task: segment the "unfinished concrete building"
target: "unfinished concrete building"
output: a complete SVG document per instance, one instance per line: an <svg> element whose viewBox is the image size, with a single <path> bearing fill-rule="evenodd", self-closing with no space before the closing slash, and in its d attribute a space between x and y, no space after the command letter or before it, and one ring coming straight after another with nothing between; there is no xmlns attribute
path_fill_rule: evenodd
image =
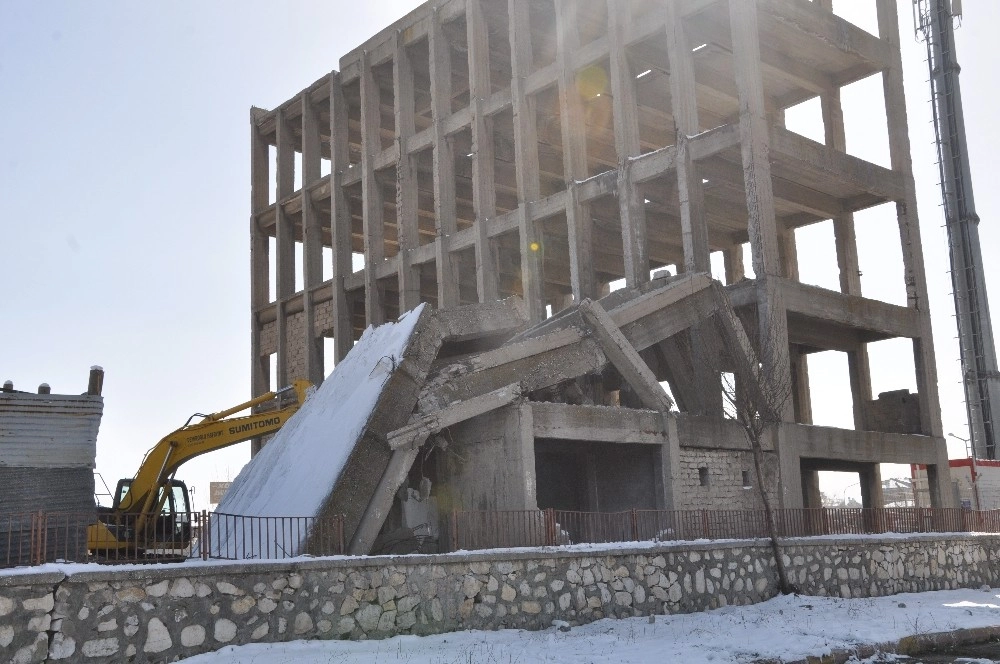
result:
<svg viewBox="0 0 1000 664"><path fill-rule="evenodd" d="M444 0L426 3L344 56L335 70L274 110L252 109L252 390L256 394L300 376L322 382L325 368L344 357L367 325L391 320L424 301L441 310L518 297L516 324L484 326L482 332L447 339L409 402L413 429L391 432L372 479L395 472L390 489L432 474L440 508L501 509L750 508L758 505L747 442L726 415L719 382L750 343L767 376L790 389L768 453L770 490L783 508L820 507L819 470L859 472L866 506L881 505L879 463L925 464L935 505L952 504L909 149L895 0L877 0L878 37L833 14L830 0ZM865 298L861 290L853 212L883 203L896 204L908 307ZM891 169L847 155L839 90L853 82L880 73L883 82ZM808 354L826 350L848 353L854 408L854 429L811 426ZM918 394L872 399L866 344L889 338L911 339ZM834 226L841 289L835 291L799 283L795 229L828 219ZM816 142L784 128L784 109L819 97L826 141ZM710 281L712 252L724 256L725 285ZM489 395L491 400L456 414L456 404ZM412 470L420 446L437 460ZM389 457L408 451L407 477ZM744 247L748 245L753 278L747 278ZM676 407L656 383L668 384ZM464 309L473 321L482 307Z"/></svg>

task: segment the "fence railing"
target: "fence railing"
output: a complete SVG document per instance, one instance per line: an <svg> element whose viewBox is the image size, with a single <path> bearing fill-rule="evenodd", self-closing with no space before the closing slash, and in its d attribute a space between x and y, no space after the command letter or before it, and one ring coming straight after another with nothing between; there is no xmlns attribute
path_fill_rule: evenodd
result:
<svg viewBox="0 0 1000 664"><path fill-rule="evenodd" d="M548 509L517 511L453 511L449 525L451 550L466 550L536 546L554 546L577 543L592 544L637 541L664 541L706 539L740 539L768 537L767 521L764 510L633 510L611 513L580 512ZM901 508L857 509L847 508L774 510L775 527L778 537L896 533L979 532L1000 533L1000 510L974 511L962 509Z"/></svg>
<svg viewBox="0 0 1000 664"><path fill-rule="evenodd" d="M0 567L32 566L52 562L69 562L144 563L177 561L191 558L212 559L281 559L303 554L318 555L335 555L344 553L344 532L343 517L339 515L328 518L302 517L253 517L211 513L203 511L150 517L101 513L95 521L94 513L38 512L0 515Z"/></svg>
<svg viewBox="0 0 1000 664"><path fill-rule="evenodd" d="M209 518L210 527L200 547L204 558L235 559L278 559L292 557L303 554L318 556L343 554L344 550L344 519L339 515L332 518L298 517L255 517L217 513L212 513Z"/></svg>
<svg viewBox="0 0 1000 664"><path fill-rule="evenodd" d="M100 526L88 535L88 529L95 524L93 513L28 513L0 515L0 567L28 566L54 562L163 562L190 558L238 560L287 558L305 554L319 556L344 554L344 517L252 517L204 511L142 519L135 515L99 514ZM450 550L464 550L644 541L762 538L769 534L763 510L632 510L610 513L546 510L515 511L453 511L444 525ZM891 533L978 532L1000 533L1000 510L976 511L961 509L903 508L863 509L839 508L774 510L776 532L781 537Z"/></svg>

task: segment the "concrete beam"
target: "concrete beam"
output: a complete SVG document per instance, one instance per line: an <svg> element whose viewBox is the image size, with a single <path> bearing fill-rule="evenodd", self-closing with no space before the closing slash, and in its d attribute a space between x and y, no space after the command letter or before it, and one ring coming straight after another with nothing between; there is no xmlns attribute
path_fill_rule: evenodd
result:
<svg viewBox="0 0 1000 664"><path fill-rule="evenodd" d="M422 438L414 439L409 449L399 449L394 451L385 470L378 483L364 512L359 525L349 543L346 553L350 555L365 555L369 553L392 505L393 498L401 485L405 482L411 468L419 453L419 449L426 438L426 434Z"/></svg>
<svg viewBox="0 0 1000 664"><path fill-rule="evenodd" d="M607 358L594 340L585 337L581 329L571 328L540 337L503 346L441 368L428 381L423 390L418 403L418 412L429 413L456 402L472 398L517 382L523 392L529 392L598 371L607 363Z"/></svg>
<svg viewBox="0 0 1000 664"><path fill-rule="evenodd" d="M543 402L528 402L532 413L534 437L563 440L660 445L666 443L666 430L662 415L656 411L598 406L575 405Z"/></svg>
<svg viewBox="0 0 1000 664"><path fill-rule="evenodd" d="M392 450L396 450L419 447L428 436L448 427L510 404L521 397L521 389L516 383L451 405L440 410L423 415L413 415L408 424L387 434L387 442Z"/></svg>
<svg viewBox="0 0 1000 664"><path fill-rule="evenodd" d="M661 412L669 412L673 403L642 358L623 335L613 320L600 305L590 300L583 300L579 307L584 320L589 324L607 357L639 397L645 406Z"/></svg>
<svg viewBox="0 0 1000 664"><path fill-rule="evenodd" d="M794 442L798 457L869 463L934 464L939 462L938 447L942 439L919 435L847 430L830 427L796 425L787 423L782 425L782 436Z"/></svg>

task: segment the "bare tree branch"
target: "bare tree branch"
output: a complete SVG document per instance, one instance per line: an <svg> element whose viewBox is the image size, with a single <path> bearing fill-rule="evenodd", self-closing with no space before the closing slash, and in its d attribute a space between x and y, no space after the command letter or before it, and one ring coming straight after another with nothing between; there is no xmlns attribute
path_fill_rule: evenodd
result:
<svg viewBox="0 0 1000 664"><path fill-rule="evenodd" d="M741 427L752 453L758 493L765 512L767 528L775 560L780 591L785 594L795 592L794 586L789 582L777 538L777 529L764 475L764 442L774 434L792 397L791 375L776 375L767 368L783 365L780 360L788 348L782 348L776 330L780 327L767 321L755 326L748 332L735 313L722 286L716 282L714 286L720 301L720 307L714 317L715 325L714 334L702 334L699 345L693 349L693 362L706 366L722 366L726 371L715 385L698 385L699 390L721 390L725 413ZM767 336L762 338L762 329L767 331Z"/></svg>

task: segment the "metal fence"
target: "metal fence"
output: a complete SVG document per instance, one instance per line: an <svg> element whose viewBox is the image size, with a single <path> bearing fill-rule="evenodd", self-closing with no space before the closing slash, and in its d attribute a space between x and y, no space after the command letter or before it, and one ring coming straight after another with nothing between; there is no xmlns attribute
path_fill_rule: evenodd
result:
<svg viewBox="0 0 1000 664"><path fill-rule="evenodd" d="M302 554L318 556L343 554L344 550L344 521L342 516L325 519L310 517L255 517L216 513L212 513L209 518L210 527L200 547L203 557L234 560L245 559L277 559L293 557Z"/></svg>
<svg viewBox="0 0 1000 664"><path fill-rule="evenodd" d="M576 543L586 544L640 541L686 541L698 539L740 539L768 537L766 514L763 510L633 510L611 513L581 512L547 509L518 511L456 511L451 514L449 526L451 550L466 550L536 546L555 546ZM773 510L778 537L895 533L971 532L1000 533L1000 510L974 511L963 509L901 508L861 509L839 508Z"/></svg>
<svg viewBox="0 0 1000 664"><path fill-rule="evenodd" d="M0 568L39 565L52 562L152 563L180 561L191 558L212 559L278 559L302 555L335 555L344 553L344 521L340 514L330 518L300 517L253 517L211 513L202 511L142 518L138 515L100 514L96 525L92 513L55 513L37 512L0 515Z"/></svg>
<svg viewBox="0 0 1000 664"><path fill-rule="evenodd" d="M93 513L29 513L0 515L0 567L30 566L53 562L159 562L189 559L282 559L304 554L319 556L344 554L344 517L253 517L201 511L142 519L135 515L100 514L100 527L88 537L88 528L93 526ZM582 512L547 509L518 511L453 511L445 526L450 550L465 550L640 541L679 541L701 539L739 539L767 537L768 530L764 511L710 510L633 510L611 513ZM893 533L976 532L1000 533L1000 510L976 511L961 509L903 508L863 509L834 509L774 510L776 532L781 537Z"/></svg>

